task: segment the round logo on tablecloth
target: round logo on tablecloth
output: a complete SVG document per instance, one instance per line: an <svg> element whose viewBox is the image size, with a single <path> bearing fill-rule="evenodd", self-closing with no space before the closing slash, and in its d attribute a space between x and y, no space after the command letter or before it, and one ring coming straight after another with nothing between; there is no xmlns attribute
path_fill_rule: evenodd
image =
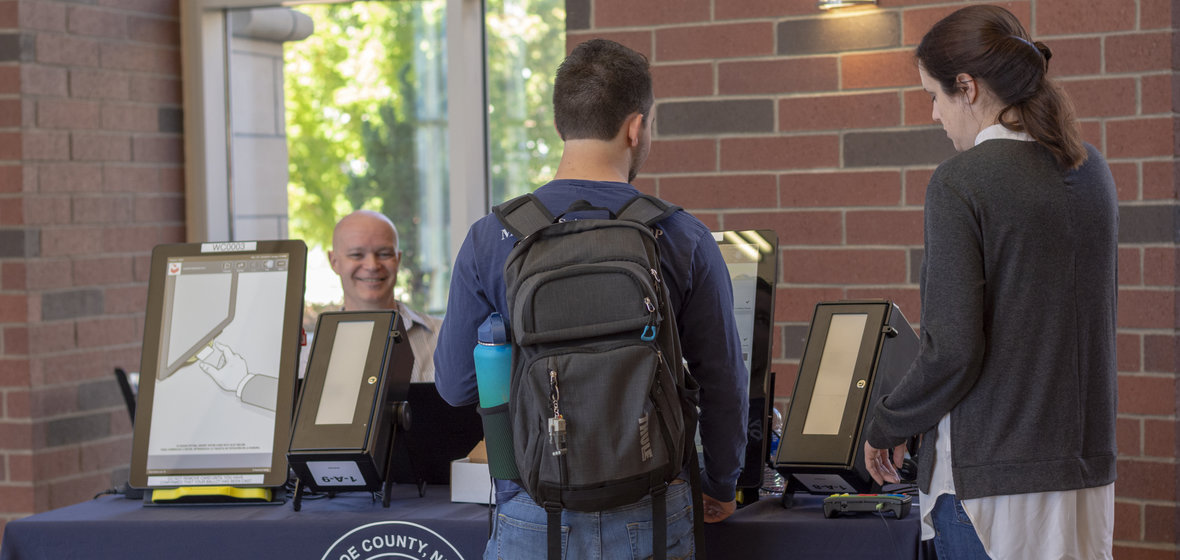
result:
<svg viewBox="0 0 1180 560"><path fill-rule="evenodd" d="M368 524L353 529L338 539L323 556L321 560L368 560L380 558L389 558L419 560L465 560L452 544L435 532L421 525L400 521L387 521Z"/></svg>

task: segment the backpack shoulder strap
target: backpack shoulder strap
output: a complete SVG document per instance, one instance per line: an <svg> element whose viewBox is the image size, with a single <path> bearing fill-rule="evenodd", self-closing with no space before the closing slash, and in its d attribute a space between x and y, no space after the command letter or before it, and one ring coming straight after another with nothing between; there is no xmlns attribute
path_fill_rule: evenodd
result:
<svg viewBox="0 0 1180 560"><path fill-rule="evenodd" d="M505 228L519 240L521 240L542 228L553 223L555 219L553 215L532 192L525 194L493 207L493 213Z"/></svg>
<svg viewBox="0 0 1180 560"><path fill-rule="evenodd" d="M682 209L677 206L668 204L660 199L646 194L640 194L625 204L618 214L618 219L626 219L638 222L650 227Z"/></svg>

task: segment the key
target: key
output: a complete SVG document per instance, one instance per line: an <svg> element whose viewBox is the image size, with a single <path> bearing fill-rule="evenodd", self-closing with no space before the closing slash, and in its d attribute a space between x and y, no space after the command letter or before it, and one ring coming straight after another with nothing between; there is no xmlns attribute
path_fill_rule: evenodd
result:
<svg viewBox="0 0 1180 560"><path fill-rule="evenodd" d="M551 455L558 456L566 454L566 420L560 416L548 418L548 433L550 441L554 449Z"/></svg>

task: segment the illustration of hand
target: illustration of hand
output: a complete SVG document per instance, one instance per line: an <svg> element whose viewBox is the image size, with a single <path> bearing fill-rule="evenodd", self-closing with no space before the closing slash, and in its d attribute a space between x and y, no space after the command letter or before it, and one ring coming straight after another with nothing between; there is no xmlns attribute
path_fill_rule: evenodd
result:
<svg viewBox="0 0 1180 560"><path fill-rule="evenodd" d="M221 388L227 391L236 392L239 386L249 373L246 361L242 356L234 352L229 346L215 341L213 345L222 355L224 364L217 368L217 364L201 359L198 364L202 371L209 375Z"/></svg>

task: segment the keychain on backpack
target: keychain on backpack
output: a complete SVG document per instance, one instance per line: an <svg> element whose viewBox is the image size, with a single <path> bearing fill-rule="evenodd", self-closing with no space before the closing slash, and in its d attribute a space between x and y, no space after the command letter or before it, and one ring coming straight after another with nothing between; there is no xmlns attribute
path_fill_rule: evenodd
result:
<svg viewBox="0 0 1180 560"><path fill-rule="evenodd" d="M548 433L550 441L554 448L552 455L557 456L563 456L566 452L566 421L560 411L559 404L560 394L557 383L557 372L554 368L549 371L550 377L550 397L553 408L553 417L549 418L548 423Z"/></svg>

